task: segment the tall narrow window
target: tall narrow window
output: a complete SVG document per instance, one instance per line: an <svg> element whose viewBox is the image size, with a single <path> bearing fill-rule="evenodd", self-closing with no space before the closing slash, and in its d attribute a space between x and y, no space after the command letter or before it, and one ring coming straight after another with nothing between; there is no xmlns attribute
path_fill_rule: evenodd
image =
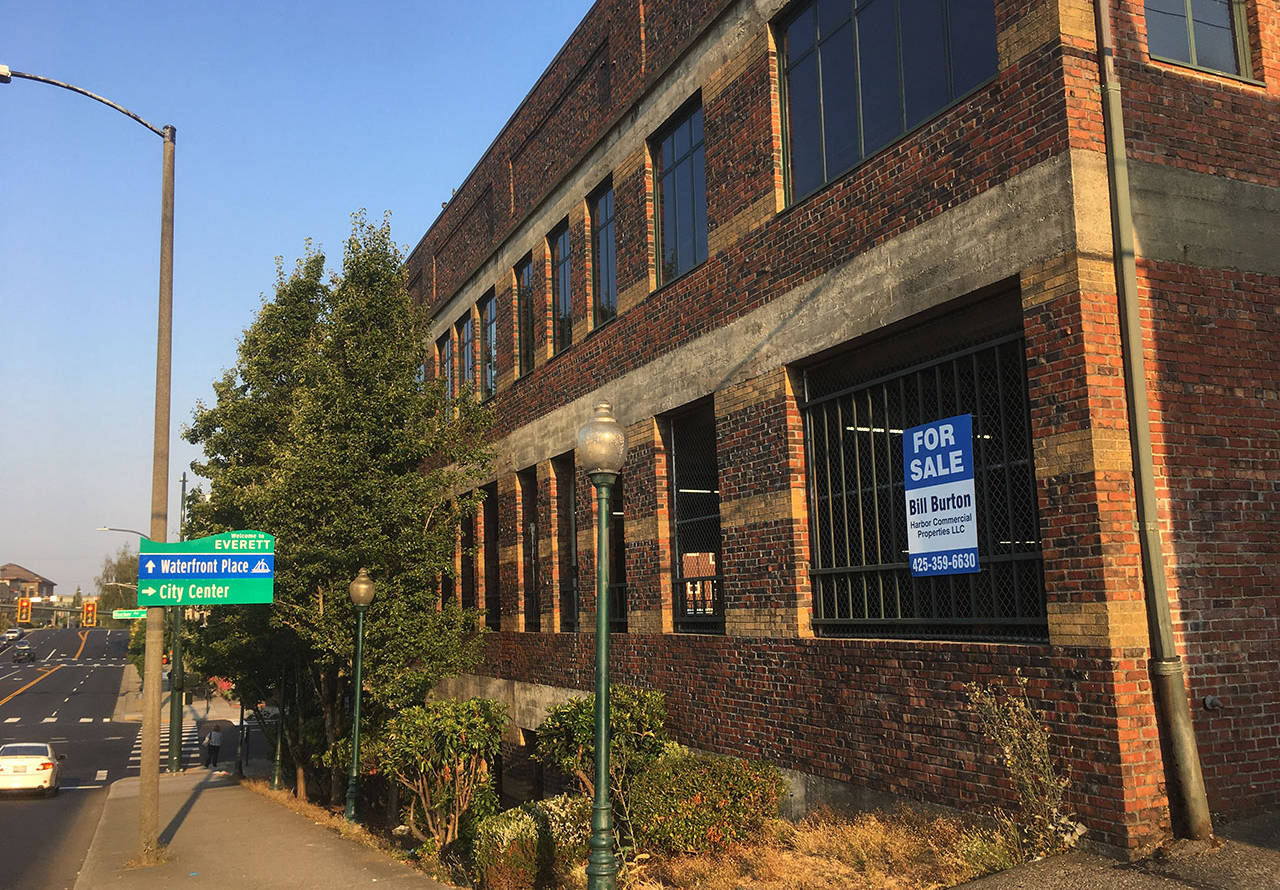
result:
<svg viewBox="0 0 1280 890"><path fill-rule="evenodd" d="M465 389L472 391L476 384L475 377L475 350L474 323L469 312L457 326L457 333L459 356L459 391Z"/></svg>
<svg viewBox="0 0 1280 890"><path fill-rule="evenodd" d="M461 572L461 606L465 609L474 609L477 603L476 588L476 555L475 515L466 513L461 520L461 557L462 561Z"/></svg>
<svg viewBox="0 0 1280 890"><path fill-rule="evenodd" d="M1149 54L1155 57L1232 74L1251 74L1246 41L1240 38L1245 22L1240 2L1233 0L1145 0Z"/></svg>
<svg viewBox="0 0 1280 890"><path fill-rule="evenodd" d="M550 237L552 277L553 323L553 352L557 354L570 346L572 342L572 300L570 266L571 258L570 231L566 220Z"/></svg>
<svg viewBox="0 0 1280 890"><path fill-rule="evenodd" d="M515 267L518 339L518 361L520 374L524 375L532 371L534 366L534 327L535 313L533 283L533 265L531 256L527 256Z"/></svg>
<svg viewBox="0 0 1280 890"><path fill-rule="evenodd" d="M617 633L626 633L628 625L628 609L625 540L625 521L624 476L619 476L612 489L611 508L611 522L609 530L609 568L610 626L611 631Z"/></svg>
<svg viewBox="0 0 1280 890"><path fill-rule="evenodd" d="M594 325L599 326L614 318L617 313L617 265L614 224L614 198L612 184L607 184L590 199L590 221L592 236L593 294Z"/></svg>
<svg viewBox="0 0 1280 890"><path fill-rule="evenodd" d="M700 102L680 111L655 140L655 172L658 207L657 221L662 283L672 280L707 259L708 243L703 135L703 113Z"/></svg>
<svg viewBox="0 0 1280 890"><path fill-rule="evenodd" d="M443 378L445 399L453 399L455 394L452 348L452 336L447 333L437 341L437 362L438 374Z"/></svg>
<svg viewBox="0 0 1280 890"><path fill-rule="evenodd" d="M674 568L673 585L676 629L685 632L724 632L724 608L722 591L720 507L714 409L711 401L707 400L671 416L669 423L669 439Z"/></svg>
<svg viewBox="0 0 1280 890"><path fill-rule="evenodd" d="M483 540L485 623L490 630L501 630L501 602L498 497L496 484L491 484L481 489L484 495L483 508Z"/></svg>
<svg viewBox="0 0 1280 890"><path fill-rule="evenodd" d="M539 488L535 468L530 468L518 474L521 498L521 512L523 539L523 582L525 631L539 631L541 627L540 569L538 540L539 536L538 510Z"/></svg>
<svg viewBox="0 0 1280 890"><path fill-rule="evenodd" d="M780 23L779 34L783 49L783 76L786 99L789 188L792 200L805 197L996 74L994 0L815 0L794 10Z"/></svg>
<svg viewBox="0 0 1280 890"><path fill-rule="evenodd" d="M576 483L574 453L568 453L552 461L555 475L557 499L557 547L561 624L561 631L574 633L578 628L578 565L576 511Z"/></svg>
<svg viewBox="0 0 1280 890"><path fill-rule="evenodd" d="M497 331L496 302L493 290L482 298L479 307L479 314L481 327L480 372L481 399L488 399L496 393L497 383Z"/></svg>

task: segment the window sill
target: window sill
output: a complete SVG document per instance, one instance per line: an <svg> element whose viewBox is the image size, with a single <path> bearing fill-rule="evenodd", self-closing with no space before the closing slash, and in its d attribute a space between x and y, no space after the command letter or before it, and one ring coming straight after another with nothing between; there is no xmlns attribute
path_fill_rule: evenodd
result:
<svg viewBox="0 0 1280 890"><path fill-rule="evenodd" d="M1168 66L1195 71L1200 73L1235 81L1252 86L1265 88L1266 84L1263 82L1244 75L1201 66L1182 60L1167 58L1155 55L1149 53L1149 60L1163 66Z"/></svg>
<svg viewBox="0 0 1280 890"><path fill-rule="evenodd" d="M650 292L650 296L658 293L692 275L707 265L709 258L700 262L674 277L668 280L660 282L655 289Z"/></svg>

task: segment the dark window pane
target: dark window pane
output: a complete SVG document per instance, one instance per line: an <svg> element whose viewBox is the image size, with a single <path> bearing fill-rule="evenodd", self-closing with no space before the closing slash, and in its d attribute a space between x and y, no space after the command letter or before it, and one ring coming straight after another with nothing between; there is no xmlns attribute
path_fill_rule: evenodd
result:
<svg viewBox="0 0 1280 890"><path fill-rule="evenodd" d="M851 16L852 6L849 0L818 0L818 23L819 37L823 38L830 34L843 24Z"/></svg>
<svg viewBox="0 0 1280 890"><path fill-rule="evenodd" d="M692 198L691 167L689 163L680 163L675 170L675 181L677 260L677 274L682 273L692 266L694 249L693 206Z"/></svg>
<svg viewBox="0 0 1280 890"><path fill-rule="evenodd" d="M690 116L691 148L702 144L703 140L703 111L700 105L692 111Z"/></svg>
<svg viewBox="0 0 1280 890"><path fill-rule="evenodd" d="M1145 6L1148 11L1153 10L1177 15L1185 18L1186 8L1185 0L1145 0Z"/></svg>
<svg viewBox="0 0 1280 890"><path fill-rule="evenodd" d="M809 6L800 12L787 27L785 33L786 55L787 63L790 64L812 47L814 38L814 14L813 7Z"/></svg>
<svg viewBox="0 0 1280 890"><path fill-rule="evenodd" d="M1174 60L1191 62L1188 31L1185 16L1155 11L1148 6L1146 17L1148 36L1148 50L1151 55Z"/></svg>
<svg viewBox="0 0 1280 890"><path fill-rule="evenodd" d="M673 136L672 163L678 163L689 150L690 144L690 123L687 118L686 120L677 125L674 131Z"/></svg>
<svg viewBox="0 0 1280 890"><path fill-rule="evenodd" d="M1230 28L1218 27L1197 22L1195 24L1196 64L1208 68L1233 74L1238 73L1238 60L1232 35Z"/></svg>
<svg viewBox="0 0 1280 890"><path fill-rule="evenodd" d="M825 148L825 181L829 181L852 167L860 159L857 118L858 104L853 49L853 25L847 22L843 27L822 42L820 50L822 87L822 114Z"/></svg>
<svg viewBox="0 0 1280 890"><path fill-rule="evenodd" d="M675 174L670 174L662 177L660 193L662 208L661 212L662 228L662 276L664 281L677 277L676 224L676 196L674 192Z"/></svg>
<svg viewBox="0 0 1280 890"><path fill-rule="evenodd" d="M870 155L893 140L900 131L899 84L895 19L893 0L876 0L859 11L857 15L859 68L863 133L863 155Z"/></svg>
<svg viewBox="0 0 1280 890"><path fill-rule="evenodd" d="M941 0L900 0L901 4L903 77L906 127L910 128L931 116L949 102L946 63L946 45Z"/></svg>
<svg viewBox="0 0 1280 890"><path fill-rule="evenodd" d="M996 31L993 0L949 0L949 21L952 77L951 98L963 95L996 74L997 58L995 40Z"/></svg>
<svg viewBox="0 0 1280 890"><path fill-rule="evenodd" d="M708 247L708 233L706 205L704 147L699 143L691 156L690 162L692 183L693 227L693 236L694 248L691 265L696 265L706 260Z"/></svg>
<svg viewBox="0 0 1280 890"><path fill-rule="evenodd" d="M787 82L788 125L792 193L798 198L808 194L825 181L822 158L822 123L820 115L818 85L818 56L811 54L790 70Z"/></svg>

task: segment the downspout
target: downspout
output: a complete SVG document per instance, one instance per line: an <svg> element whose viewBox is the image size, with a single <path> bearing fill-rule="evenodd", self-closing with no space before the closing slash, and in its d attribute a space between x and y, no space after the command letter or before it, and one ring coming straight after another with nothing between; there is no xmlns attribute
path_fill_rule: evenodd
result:
<svg viewBox="0 0 1280 890"><path fill-rule="evenodd" d="M1136 500L1142 570L1151 649L1150 674L1165 765L1167 793L1173 830L1178 835L1201 840L1211 837L1212 826L1184 678L1184 668L1174 641L1164 560L1159 533L1142 333L1137 292L1134 233L1119 82L1116 73L1108 0L1094 2L1098 39L1117 295L1121 316L1122 350Z"/></svg>

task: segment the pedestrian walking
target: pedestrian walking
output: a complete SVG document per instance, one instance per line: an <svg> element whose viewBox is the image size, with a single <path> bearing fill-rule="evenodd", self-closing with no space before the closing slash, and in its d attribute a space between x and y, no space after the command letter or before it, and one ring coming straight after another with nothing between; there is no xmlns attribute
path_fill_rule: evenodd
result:
<svg viewBox="0 0 1280 890"><path fill-rule="evenodd" d="M206 752L205 765L207 767L211 765L217 766L219 762L219 754L222 741L222 735L220 730L216 725L205 737Z"/></svg>

